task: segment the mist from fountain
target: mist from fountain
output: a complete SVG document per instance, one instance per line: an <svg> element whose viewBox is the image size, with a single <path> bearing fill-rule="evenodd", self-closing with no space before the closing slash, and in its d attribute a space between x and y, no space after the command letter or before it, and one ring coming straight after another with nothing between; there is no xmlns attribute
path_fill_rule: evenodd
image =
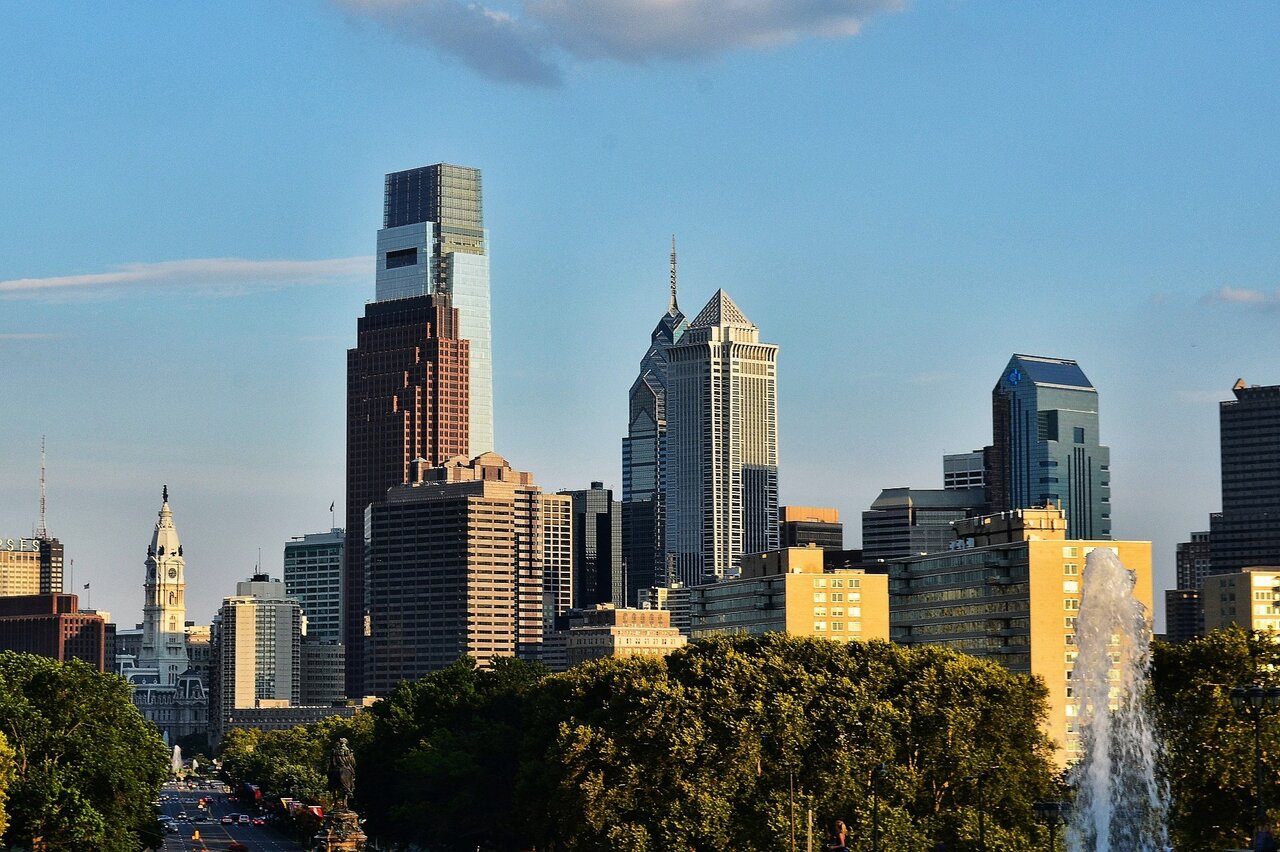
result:
<svg viewBox="0 0 1280 852"><path fill-rule="evenodd" d="M171 772L175 775L179 773L182 768L183 760L180 746L174 745L172 750L171 763Z"/></svg>
<svg viewBox="0 0 1280 852"><path fill-rule="evenodd" d="M1066 835L1068 852L1163 852L1167 847L1168 788L1155 775L1160 746L1144 702L1150 645L1150 625L1143 605L1132 595L1136 577L1110 548L1099 547L1087 554L1075 632L1077 656L1071 679L1082 748L1081 760L1071 769L1070 780L1076 792Z"/></svg>

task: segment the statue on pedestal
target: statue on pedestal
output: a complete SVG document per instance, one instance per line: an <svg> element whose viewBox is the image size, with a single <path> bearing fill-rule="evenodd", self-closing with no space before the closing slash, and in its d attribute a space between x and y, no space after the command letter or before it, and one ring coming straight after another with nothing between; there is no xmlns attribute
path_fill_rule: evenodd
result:
<svg viewBox="0 0 1280 852"><path fill-rule="evenodd" d="M333 807L325 816L319 832L315 838L315 849L321 852L362 852L367 839L360 827L358 814L348 808L349 802L354 792L355 758L346 738L341 738L330 751L327 779L329 791L333 799Z"/></svg>

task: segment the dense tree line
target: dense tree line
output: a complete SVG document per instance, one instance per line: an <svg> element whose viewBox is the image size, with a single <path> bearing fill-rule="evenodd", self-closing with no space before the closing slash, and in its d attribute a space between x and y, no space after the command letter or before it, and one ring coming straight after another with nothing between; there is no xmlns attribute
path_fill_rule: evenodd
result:
<svg viewBox="0 0 1280 852"><path fill-rule="evenodd" d="M80 661L65 663L31 655L0 651L0 834L5 845L25 848L119 850L126 852L160 845L160 828L151 805L168 773L168 753L155 727L144 719L132 703L128 685L119 677L102 673Z"/></svg>
<svg viewBox="0 0 1280 852"><path fill-rule="evenodd" d="M1024 850L1043 844L1043 828L1034 822L1031 804L1051 794L1055 777L1050 744L1039 728L1045 712L1045 690L1038 680L941 648L906 649L881 642L846 644L773 635L699 642L665 659L601 660L551 677L539 666L508 659L481 671L468 660L405 685L369 710L373 731L358 746L357 800L372 835L433 850L515 849L630 850L775 850L788 848L793 823L802 849L808 813L812 810L820 832L838 817L850 824L853 849L871 849L872 770L886 768L875 788L882 849L977 849L979 786L982 790L987 850Z"/></svg>

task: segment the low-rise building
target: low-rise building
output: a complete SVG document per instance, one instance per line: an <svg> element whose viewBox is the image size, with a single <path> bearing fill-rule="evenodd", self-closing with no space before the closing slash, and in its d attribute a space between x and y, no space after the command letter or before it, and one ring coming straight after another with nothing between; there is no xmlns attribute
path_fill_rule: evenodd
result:
<svg viewBox="0 0 1280 852"><path fill-rule="evenodd" d="M671 615L671 625L680 631L685 636L689 636L691 623L690 614L690 589L677 581L670 586L660 586L638 589L638 608L643 609L656 609L669 611Z"/></svg>
<svg viewBox="0 0 1280 852"><path fill-rule="evenodd" d="M592 608L571 612L569 616L570 624L567 640L567 662L570 667L589 660L607 657L664 656L685 645L688 640L670 624L670 613L663 610L617 608L610 604L599 604Z"/></svg>
<svg viewBox="0 0 1280 852"><path fill-rule="evenodd" d="M101 615L78 612L78 596L70 594L35 594L16 596L0 596L0 650L27 653L63 661L81 659L101 671L106 671L105 644L105 622Z"/></svg>
<svg viewBox="0 0 1280 852"><path fill-rule="evenodd" d="M1280 610L1276 603L1280 598L1280 566L1253 566L1234 572L1204 576L1201 597L1205 630L1209 631L1237 624L1246 630L1280 632Z"/></svg>

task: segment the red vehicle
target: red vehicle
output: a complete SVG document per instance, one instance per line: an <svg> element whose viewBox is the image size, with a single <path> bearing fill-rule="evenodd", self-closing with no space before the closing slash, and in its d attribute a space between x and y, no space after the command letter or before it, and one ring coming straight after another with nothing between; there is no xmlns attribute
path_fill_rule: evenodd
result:
<svg viewBox="0 0 1280 852"><path fill-rule="evenodd" d="M265 818L259 817L255 817L251 819L251 824L255 826L265 826L266 822Z"/></svg>
<svg viewBox="0 0 1280 852"><path fill-rule="evenodd" d="M233 840L227 847L228 852L248 852L249 847L240 841Z"/></svg>

